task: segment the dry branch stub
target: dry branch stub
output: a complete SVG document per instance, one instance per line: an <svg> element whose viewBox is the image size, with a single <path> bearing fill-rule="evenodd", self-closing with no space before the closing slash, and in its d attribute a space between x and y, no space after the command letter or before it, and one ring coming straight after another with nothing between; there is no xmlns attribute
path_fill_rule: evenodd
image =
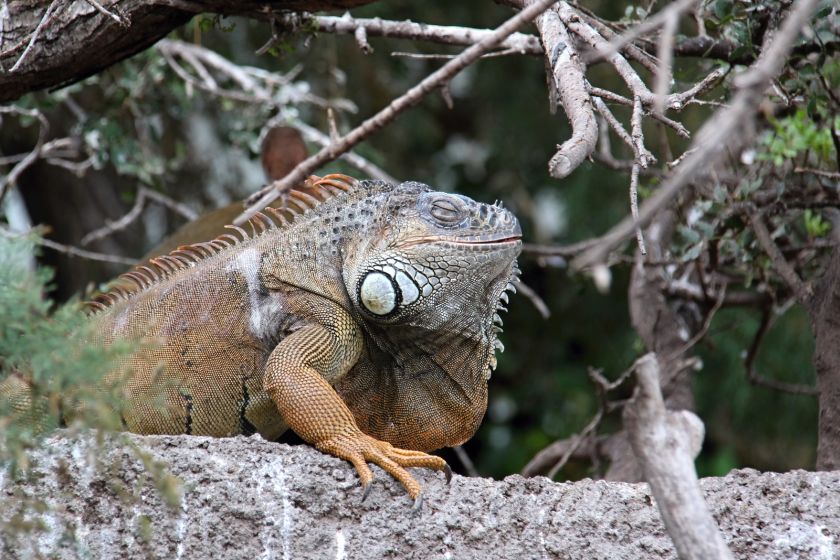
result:
<svg viewBox="0 0 840 560"><path fill-rule="evenodd" d="M694 460L701 448L704 432L703 422L689 410L672 411L666 410L660 387L660 371L657 356L653 352L639 359L636 365L637 387L633 398L624 409L624 421L633 450L640 462L645 478L650 486L665 525L681 560L733 559L732 555L704 500L694 467Z"/></svg>

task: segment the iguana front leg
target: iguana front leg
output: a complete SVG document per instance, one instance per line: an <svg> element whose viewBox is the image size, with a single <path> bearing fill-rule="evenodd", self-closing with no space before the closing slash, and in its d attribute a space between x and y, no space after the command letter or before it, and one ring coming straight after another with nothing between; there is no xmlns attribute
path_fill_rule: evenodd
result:
<svg viewBox="0 0 840 560"><path fill-rule="evenodd" d="M366 497L373 479L373 474L366 462L377 464L402 484L415 501L415 507L420 505L421 487L403 467L423 467L446 472L448 480L451 475L448 465L442 458L417 451L401 449L367 435L360 430L350 410L331 385L355 363L362 349L361 333L345 324L340 328L331 329L321 325L310 325L299 330L284 339L269 356L265 369L264 384L266 390L277 406L284 420L300 437L320 450L351 462L358 472Z"/></svg>

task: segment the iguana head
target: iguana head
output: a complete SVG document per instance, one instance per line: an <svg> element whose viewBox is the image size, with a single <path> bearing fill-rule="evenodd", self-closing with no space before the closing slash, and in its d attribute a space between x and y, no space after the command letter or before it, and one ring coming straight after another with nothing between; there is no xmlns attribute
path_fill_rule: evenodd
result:
<svg viewBox="0 0 840 560"><path fill-rule="evenodd" d="M425 185L410 182L402 184L392 191L372 221L376 224L375 242L366 244L350 274L345 275L346 287L355 304L368 322L384 325L414 326L445 331L451 335L486 336L490 343L494 341L493 317L516 270L516 258L521 248L521 229L515 216L500 204L483 204L461 195L433 191Z"/></svg>
<svg viewBox="0 0 840 560"><path fill-rule="evenodd" d="M415 431L408 442L413 449L432 448L459 443L473 434L486 408L486 381L496 363L494 350L502 347L497 338L500 321L498 311L507 301L506 289L512 289L518 270L515 262L521 248L521 228L515 216L499 204L483 204L461 195L436 192L421 183L406 182L380 197L372 216L368 242L360 243L345 262L344 285L371 339L369 358L373 363L358 366L372 370L359 377L375 375L382 381L378 406L379 411L365 409L366 405L351 406L367 429L397 445L412 429L406 421L426 430L442 421L464 425L435 428L423 438ZM352 393L353 375L342 386ZM357 393L353 402L369 402ZM367 388L355 387L366 394Z"/></svg>

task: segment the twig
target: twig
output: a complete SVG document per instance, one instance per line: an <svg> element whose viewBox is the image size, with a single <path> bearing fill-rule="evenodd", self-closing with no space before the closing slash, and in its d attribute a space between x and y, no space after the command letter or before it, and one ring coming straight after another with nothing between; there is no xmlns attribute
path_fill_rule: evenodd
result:
<svg viewBox="0 0 840 560"><path fill-rule="evenodd" d="M155 47L178 76L188 84L217 96L248 103L269 105L273 107L291 104L308 103L321 107L327 107L350 112L356 112L355 105L344 99L325 99L313 94L306 88L289 87L300 68L293 69L284 75L279 75L260 68L236 65L213 51L200 46L173 39L165 39L158 42ZM192 67L199 78L194 76L176 60L176 55ZM219 83L228 80L234 83L236 89L224 88ZM217 72L219 79L214 78L210 71L211 69Z"/></svg>
<svg viewBox="0 0 840 560"><path fill-rule="evenodd" d="M417 23L409 21L393 21L378 19L354 18L347 14L341 17L329 16L310 16L309 22L319 31L341 34L356 34L358 29L364 29L366 36L374 36L427 41L452 45L471 46L493 33L491 29L481 29L453 26L443 26ZM536 36L522 33L513 33L498 44L499 48L523 54L542 55L543 50Z"/></svg>
<svg viewBox="0 0 840 560"><path fill-rule="evenodd" d="M121 217L114 221L106 220L106 225L88 233L80 239L80 244L84 246L91 242L108 236L127 227L139 217L145 207L146 200L151 199L167 207L180 214L189 220L194 220L198 217L196 213L184 205L175 201L164 195L144 187L139 187L135 202L131 209Z"/></svg>
<svg viewBox="0 0 840 560"><path fill-rule="evenodd" d="M528 254L533 254L539 256L558 256L568 258L573 257L590 248L596 245L600 240L593 238L563 246L564 245L544 245L528 243L523 243L522 248L522 252Z"/></svg>
<svg viewBox="0 0 840 560"><path fill-rule="evenodd" d="M640 169L647 168L650 162L655 161L654 157L646 148L644 144L644 137L642 127L642 106L640 98L637 95L634 100L631 122L631 138L635 153L634 162L631 171L629 190L631 216L636 222L636 238L639 251L643 256L647 254L642 228L638 224L638 181Z"/></svg>
<svg viewBox="0 0 840 560"><path fill-rule="evenodd" d="M605 104L602 98L596 96L593 101L596 108L609 126L623 142L635 151L635 145L633 139L623 126ZM598 127L602 134L606 134L606 130L602 127ZM601 146L605 146L604 142Z"/></svg>
<svg viewBox="0 0 840 560"><path fill-rule="evenodd" d="M609 48L600 54L602 57L607 58L613 54L618 52L637 38L663 25L667 26L670 19L678 20L680 14L698 1L696 0L679 0L668 5L659 12L610 41Z"/></svg>
<svg viewBox="0 0 840 560"><path fill-rule="evenodd" d="M638 219L626 218L602 237L599 244L576 258L572 263L572 267L578 270L604 261L607 254L634 234L636 227L645 227L659 210L670 202L701 170L714 167L722 152L722 147L728 145L756 106L770 80L779 73L787 58L794 40L816 6L816 0L800 0L793 8L790 14L772 40L763 50L759 58L735 83L737 93L728 107L719 110L704 124L691 146L698 149L691 153L675 171L641 207Z"/></svg>
<svg viewBox="0 0 840 560"><path fill-rule="evenodd" d="M0 7L0 52L4 51L3 47L5 43L6 29L6 22L11 20L9 12L8 4L8 0L2 0L2 7ZM0 71L5 71L4 65L0 61Z"/></svg>
<svg viewBox="0 0 840 560"><path fill-rule="evenodd" d="M399 181L375 164L363 157L352 151L348 151L339 157L349 164L363 172L369 177L392 183L398 183ZM330 146L332 142L330 138L315 128L305 123L298 121L294 125L300 129L303 134L308 140L319 144L324 147Z"/></svg>
<svg viewBox="0 0 840 560"><path fill-rule="evenodd" d="M549 319L551 315L549 308L540 296L529 286L520 280L517 285L517 291L527 298L532 304L544 320L545 319Z"/></svg>
<svg viewBox="0 0 840 560"><path fill-rule="evenodd" d="M620 50L628 57L642 65L654 75L656 72L657 66L656 61L654 56L640 48L631 42L624 45ZM618 36L614 29L590 11L577 3L576 7L589 24L593 27L605 38L611 41Z"/></svg>
<svg viewBox="0 0 840 560"><path fill-rule="evenodd" d="M187 220L192 221L198 218L198 214L193 210L184 204L177 201L163 194L148 188L142 187L141 190L142 195L162 205L179 214Z"/></svg>
<svg viewBox="0 0 840 560"><path fill-rule="evenodd" d="M749 204L746 209L746 213L757 240L759 244L768 256L773 266L801 303L806 303L812 293L811 287L805 284L791 265L786 259L772 238L759 212L753 205Z"/></svg>
<svg viewBox="0 0 840 560"><path fill-rule="evenodd" d="M772 325L773 313L771 306L765 306L759 327L744 357L743 364L749 381L756 385L796 395L818 396L819 392L816 387L798 384L789 383L767 378L759 374L755 369L755 360L759 352L761 345L766 334Z"/></svg>
<svg viewBox="0 0 840 560"><path fill-rule="evenodd" d="M674 281L666 284L665 289L667 294L675 297L687 299L703 303L708 303L710 294L706 294L700 286L682 281ZM723 300L723 305L728 306L743 306L752 307L761 305L765 305L771 302L770 297L766 294L758 292L745 291L735 292L728 290Z"/></svg>
<svg viewBox="0 0 840 560"><path fill-rule="evenodd" d="M555 8L544 11L536 20L536 25L546 52L546 65L550 72L548 76L550 94L556 94L572 126L572 136L558 147L557 151L549 161L549 172L552 177L560 179L566 177L580 165L594 150L597 142L597 125L584 74L584 67L566 28Z"/></svg>
<svg viewBox="0 0 840 560"><path fill-rule="evenodd" d="M654 106L654 112L662 114L665 109L665 101L669 91L672 78L672 70L673 48L674 40L679 18L679 12L671 7L677 6L678 2L668 6L662 13L664 13L664 25L659 40L658 54L659 64L657 68L656 77L654 88L655 99Z"/></svg>
<svg viewBox="0 0 840 560"><path fill-rule="evenodd" d="M453 450L461 462L467 472L468 476L475 477L479 477L480 475L473 462L461 445L453 446Z"/></svg>
<svg viewBox="0 0 840 560"><path fill-rule="evenodd" d="M18 69L32 49L39 35L46 24L50 22L55 9L63 0L51 0L42 17L32 34L26 47L21 55L8 72L12 73Z"/></svg>
<svg viewBox="0 0 840 560"><path fill-rule="evenodd" d="M614 50L602 35L579 17L574 9L564 2L560 2L558 9L561 18L571 31L579 37L597 53L609 62L624 81L633 94L641 99L646 108L654 107L656 102L656 96L645 84L636 71L624 57L618 51ZM664 100L664 108L680 110L686 105L687 101L710 86L709 81L715 82L708 77L703 81L684 92L667 95ZM719 78L724 74L719 69L709 74L713 78ZM653 111L655 115L661 111Z"/></svg>
<svg viewBox="0 0 840 560"><path fill-rule="evenodd" d="M811 174L828 178L833 179L840 179L840 172L833 172L824 170L800 167L796 167L794 170L795 173L804 174Z"/></svg>
<svg viewBox="0 0 840 560"><path fill-rule="evenodd" d="M669 363L676 360L686 353L705 337L709 330L714 317L721 308L726 300L726 284L720 288L716 301L713 306L706 315L701 329L695 333L693 337L671 355L667 356L664 360L664 363Z"/></svg>
<svg viewBox="0 0 840 560"><path fill-rule="evenodd" d="M36 237L35 242L40 245L68 255L96 261L128 265L134 265L138 262L133 259L107 254L89 251L72 246L58 243L48 239ZM0 235L10 238L21 237L29 234L29 232L19 233L10 231L5 228L0 227Z"/></svg>
<svg viewBox="0 0 840 560"><path fill-rule="evenodd" d="M654 176L659 177L664 173L656 168L642 168L638 166L636 158L632 160L621 160L614 157L611 150L608 128L612 128L632 150L636 151L631 136L610 111L601 98L593 98L596 108L605 119L599 125L599 149L591 155L594 160L616 171L631 172L636 168L638 175Z"/></svg>
<svg viewBox="0 0 840 560"><path fill-rule="evenodd" d="M536 454L521 471L522 476L535 476L545 472L549 478L553 478L568 462L572 457L591 458L594 464L598 461L599 446L595 433L605 415L610 413L624 406L624 401L609 401L608 396L610 392L619 388L627 381L634 371L632 367L621 374L613 381L609 381L600 370L589 367L588 372L589 379L593 382L598 402L598 409L584 429L569 438L557 440Z"/></svg>
<svg viewBox="0 0 840 560"><path fill-rule="evenodd" d="M456 57L456 54L428 53L420 53L401 51L392 51L389 56L396 57L401 57L417 59L444 60L450 60ZM512 55L519 55L520 53L511 49L504 49L487 53L481 56L481 59L493 58Z"/></svg>
<svg viewBox="0 0 840 560"><path fill-rule="evenodd" d="M128 21L119 15L110 11L105 8L96 0L84 0L89 4L95 8L99 12L115 21L120 25L124 27L128 26Z"/></svg>
<svg viewBox="0 0 840 560"><path fill-rule="evenodd" d="M596 450L595 438L590 437L586 438L579 437L579 433L568 438L555 441L538 452L523 468L520 472L521 476L531 477L546 473L554 466L560 464L560 469L570 460L574 458L584 459L593 455Z"/></svg>
<svg viewBox="0 0 840 560"><path fill-rule="evenodd" d="M630 107L634 106L632 100L613 92L592 86L588 86L588 90L590 95L594 96ZM646 115L668 126L676 131L678 135L684 138L690 138L690 134L686 128L680 123L660 114L653 112L648 112Z"/></svg>
<svg viewBox="0 0 840 560"><path fill-rule="evenodd" d="M646 168L651 163L657 160L650 151L644 146L644 136L642 126L642 117L643 113L641 100L638 96L633 99L633 109L631 119L631 129L632 147L634 148L635 158L639 166Z"/></svg>
<svg viewBox="0 0 840 560"><path fill-rule="evenodd" d="M676 412L666 410L660 387L660 371L656 355L651 353L640 358L636 364L637 387L632 400L624 408L624 424L629 433L631 445L653 494L662 519L681 560L719 559L728 560L733 558L703 498L694 466L694 459L699 452L702 444L704 429L702 421L687 409Z"/></svg>
<svg viewBox="0 0 840 560"><path fill-rule="evenodd" d="M644 236L641 227L638 226L638 183L639 173L641 166L637 160L634 161L631 172L629 192L631 215L637 223L636 230L636 236L638 248L641 255L647 255L647 251L645 245Z"/></svg>
<svg viewBox="0 0 840 560"><path fill-rule="evenodd" d="M365 54L369 54L373 53L373 48L369 43L367 38L367 34L366 30L364 26L358 26L355 31L354 34L355 39L361 51Z"/></svg>
<svg viewBox="0 0 840 560"><path fill-rule="evenodd" d="M415 105L424 97L450 80L456 74L468 66L483 54L496 47L499 43L522 25L530 21L552 4L556 0L538 0L505 22L494 31L434 72L383 109L328 147L322 148L319 152L305 160L281 180L274 182L248 198L249 207L233 222L239 226L261 209L267 206L288 189L299 183L321 166L342 154L393 120L404 110Z"/></svg>
<svg viewBox="0 0 840 560"><path fill-rule="evenodd" d="M597 412L583 430L574 436L565 451L551 468L546 475L549 479L553 479L556 475L567 463L572 456L578 449L582 443L592 436L602 421L604 411L603 407L599 407Z"/></svg>
<svg viewBox="0 0 840 560"><path fill-rule="evenodd" d="M130 210L120 218L114 221L106 220L106 225L90 232L83 236L79 243L84 246L91 242L108 236L129 226L141 213L145 205L145 196L141 190L137 196L134 204Z"/></svg>
<svg viewBox="0 0 840 560"><path fill-rule="evenodd" d="M49 128L49 123L42 113L36 109L26 109L15 106L0 106L0 114L16 114L29 116L38 119L40 127L38 137L36 144L30 152L16 164L8 174L4 177L0 178L0 203L3 200L9 187L15 185L20 175L40 157Z"/></svg>

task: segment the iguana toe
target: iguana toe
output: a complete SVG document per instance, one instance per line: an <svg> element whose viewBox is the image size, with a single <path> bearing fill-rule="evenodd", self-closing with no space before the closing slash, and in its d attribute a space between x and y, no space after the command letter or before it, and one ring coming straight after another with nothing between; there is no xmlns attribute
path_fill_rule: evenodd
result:
<svg viewBox="0 0 840 560"><path fill-rule="evenodd" d="M316 447L320 450L351 462L358 471L363 488L363 501L369 493L373 475L367 463L376 464L397 480L407 491L410 497L415 500L415 507L421 495L421 486L405 468L412 467L420 467L443 471L446 475L448 481L451 477L451 469L442 458L417 451L396 448L387 443L358 432L352 435L339 436L317 443Z"/></svg>

